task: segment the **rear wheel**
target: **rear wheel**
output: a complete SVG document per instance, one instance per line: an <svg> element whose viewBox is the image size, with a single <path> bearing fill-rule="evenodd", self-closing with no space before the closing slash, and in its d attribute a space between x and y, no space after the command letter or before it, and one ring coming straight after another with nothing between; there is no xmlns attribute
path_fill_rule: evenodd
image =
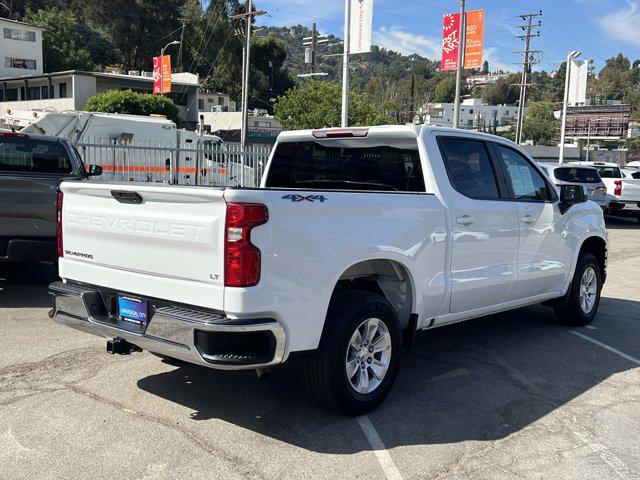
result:
<svg viewBox="0 0 640 480"><path fill-rule="evenodd" d="M567 294L554 305L554 310L559 321L567 325L576 326L583 326L592 322L596 315L599 305L602 286L602 269L596 257L590 253L586 253L581 256L578 262L571 286Z"/></svg>
<svg viewBox="0 0 640 480"><path fill-rule="evenodd" d="M328 408L355 416L361 415L371 411L382 403L391 389L397 375L401 352L401 332L396 312L386 299L376 294L358 291L338 292L332 302L327 319L327 329L318 349L308 360L305 367L308 384L315 397Z"/></svg>

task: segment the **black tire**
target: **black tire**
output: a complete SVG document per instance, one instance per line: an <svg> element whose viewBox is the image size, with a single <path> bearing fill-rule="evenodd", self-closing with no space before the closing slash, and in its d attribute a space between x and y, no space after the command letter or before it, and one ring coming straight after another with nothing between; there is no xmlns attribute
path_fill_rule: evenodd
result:
<svg viewBox="0 0 640 480"><path fill-rule="evenodd" d="M344 291L336 294L333 299L326 319L327 325L318 349L306 359L305 369L307 382L311 391L319 402L330 409L353 416L363 415L375 409L383 402L390 391L397 376L401 355L401 331L397 315L390 303L380 295L362 291ZM346 372L346 361L351 337L362 323L371 318L379 319L383 323L389 333L391 344L391 353L386 373L377 387L368 394L361 394L352 387Z"/></svg>
<svg viewBox="0 0 640 480"><path fill-rule="evenodd" d="M602 273L601 266L596 257L590 253L584 253L578 260L572 283L566 295L555 303L554 309L557 319L563 324L571 326L585 326L592 322L596 315L599 305L602 287ZM595 303L591 309L587 313L580 303L581 283L584 274L590 268L594 268L596 284Z"/></svg>

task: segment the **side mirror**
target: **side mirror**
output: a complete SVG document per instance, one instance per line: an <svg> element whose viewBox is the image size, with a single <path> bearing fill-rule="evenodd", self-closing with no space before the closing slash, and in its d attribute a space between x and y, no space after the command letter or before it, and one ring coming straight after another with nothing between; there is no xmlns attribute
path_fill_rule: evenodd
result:
<svg viewBox="0 0 640 480"><path fill-rule="evenodd" d="M102 175L103 171L103 170L102 166L96 165L90 165L87 174L90 176L98 176Z"/></svg>
<svg viewBox="0 0 640 480"><path fill-rule="evenodd" d="M588 199L587 195L583 186L581 185L562 185L560 193L560 209L563 214L571 208L571 206L583 203L585 203Z"/></svg>

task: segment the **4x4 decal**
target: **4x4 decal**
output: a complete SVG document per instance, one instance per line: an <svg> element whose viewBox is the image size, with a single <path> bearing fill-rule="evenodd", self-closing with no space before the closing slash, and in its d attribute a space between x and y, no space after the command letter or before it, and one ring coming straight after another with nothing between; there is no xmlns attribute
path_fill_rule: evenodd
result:
<svg viewBox="0 0 640 480"><path fill-rule="evenodd" d="M313 203L318 202L323 203L328 200L325 196L321 195L300 195L290 194L282 197L282 199L286 200L290 200L290 201L295 203L304 202L309 202Z"/></svg>

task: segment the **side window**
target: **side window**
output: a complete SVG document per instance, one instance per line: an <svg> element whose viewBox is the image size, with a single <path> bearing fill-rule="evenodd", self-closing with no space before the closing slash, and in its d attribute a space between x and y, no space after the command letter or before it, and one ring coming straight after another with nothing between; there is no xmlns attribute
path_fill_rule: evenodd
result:
<svg viewBox="0 0 640 480"><path fill-rule="evenodd" d="M494 171L484 142L461 138L441 138L439 142L448 174L453 187L462 194L468 197L478 199L499 199L499 192Z"/></svg>
<svg viewBox="0 0 640 480"><path fill-rule="evenodd" d="M531 165L527 159L512 149L495 144L498 156L498 160L502 163L507 179L511 186L515 199L519 200L540 201L545 201L552 200L553 198L547 183L537 170Z"/></svg>

